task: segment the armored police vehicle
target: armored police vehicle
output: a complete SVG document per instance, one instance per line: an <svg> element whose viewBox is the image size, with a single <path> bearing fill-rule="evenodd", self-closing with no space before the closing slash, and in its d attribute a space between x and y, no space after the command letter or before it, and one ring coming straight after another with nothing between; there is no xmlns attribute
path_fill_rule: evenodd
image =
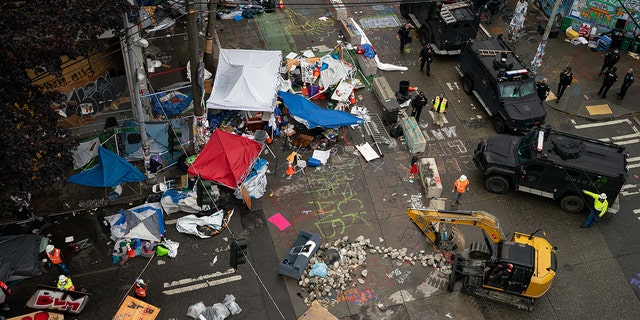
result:
<svg viewBox="0 0 640 320"><path fill-rule="evenodd" d="M410 19L417 28L420 34L421 41L423 45L430 43L434 53L441 55L456 55L460 53L460 49L465 41L469 39L475 39L479 28L480 17L474 8L472 1L443 1L448 3L443 3L439 1L431 0L402 0L400 4L400 10L403 17Z"/></svg>
<svg viewBox="0 0 640 320"><path fill-rule="evenodd" d="M515 54L500 35L496 38L478 39L466 41L460 54L460 63L456 68L462 79L463 90L468 94L474 95L492 119L493 127L497 133L512 133L521 134L545 122L546 111L536 93L535 76Z"/></svg>
<svg viewBox="0 0 640 320"><path fill-rule="evenodd" d="M628 155L623 146L553 130L548 125L545 129L537 128L522 136L495 134L479 144L474 152L473 163L485 176L485 187L491 192L501 194L507 193L511 189L534 194L553 199L559 199L561 208L567 212L576 213L582 211L593 199L583 194L582 189L597 193L606 193L610 204L609 211L616 212L619 208L617 198L628 176L627 161Z"/></svg>

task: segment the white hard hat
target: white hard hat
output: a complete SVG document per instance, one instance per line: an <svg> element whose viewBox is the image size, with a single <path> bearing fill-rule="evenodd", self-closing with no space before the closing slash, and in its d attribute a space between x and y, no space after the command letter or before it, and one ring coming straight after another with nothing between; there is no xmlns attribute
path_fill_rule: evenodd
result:
<svg viewBox="0 0 640 320"><path fill-rule="evenodd" d="M461 181L466 181L467 179L466 175L461 175L459 179Z"/></svg>
<svg viewBox="0 0 640 320"><path fill-rule="evenodd" d="M144 285L145 284L143 279L137 279L136 282L142 285Z"/></svg>
<svg viewBox="0 0 640 320"><path fill-rule="evenodd" d="M68 278L64 275L60 275L59 277L59 281L64 281Z"/></svg>
<svg viewBox="0 0 640 320"><path fill-rule="evenodd" d="M54 246L52 245L47 245L46 248L46 252L52 252L54 248Z"/></svg>
<svg viewBox="0 0 640 320"><path fill-rule="evenodd" d="M607 199L607 195L605 193L601 193L599 197L599 198L603 199Z"/></svg>

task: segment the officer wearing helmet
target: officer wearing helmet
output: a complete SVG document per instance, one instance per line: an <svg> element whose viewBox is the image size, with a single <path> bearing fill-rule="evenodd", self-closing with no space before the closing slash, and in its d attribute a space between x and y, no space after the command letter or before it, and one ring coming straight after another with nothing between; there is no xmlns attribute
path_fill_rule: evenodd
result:
<svg viewBox="0 0 640 320"><path fill-rule="evenodd" d="M469 186L469 182L466 176L461 174L460 178L455 181L453 185L452 193L456 193L455 194L452 200L452 204L457 205L457 204L461 204L460 199L461 196L468 190Z"/></svg>
<svg viewBox="0 0 640 320"><path fill-rule="evenodd" d="M601 76L605 74L605 72L608 72L612 70L614 66L620 59L620 57L618 49L614 49L613 51L605 55L604 62L603 64L599 75Z"/></svg>
<svg viewBox="0 0 640 320"><path fill-rule="evenodd" d="M584 193L590 196L594 199L593 207L590 211L590 213L587 219L580 228L588 228L607 212L608 206L607 195L604 193L599 194L583 190L583 194ZM595 211L600 212L597 217Z"/></svg>

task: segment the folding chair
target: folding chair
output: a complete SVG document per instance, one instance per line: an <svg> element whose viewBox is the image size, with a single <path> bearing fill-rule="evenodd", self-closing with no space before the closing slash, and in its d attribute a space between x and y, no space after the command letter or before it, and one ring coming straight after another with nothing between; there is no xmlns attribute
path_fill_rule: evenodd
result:
<svg viewBox="0 0 640 320"><path fill-rule="evenodd" d="M304 170L307 166L307 162L305 160L299 159L298 159L296 164L295 166L296 170L295 173L301 172L306 175L306 174Z"/></svg>

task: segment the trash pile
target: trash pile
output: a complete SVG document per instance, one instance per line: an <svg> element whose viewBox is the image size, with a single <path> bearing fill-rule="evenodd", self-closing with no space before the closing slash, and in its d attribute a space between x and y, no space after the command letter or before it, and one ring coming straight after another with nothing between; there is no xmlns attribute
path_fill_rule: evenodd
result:
<svg viewBox="0 0 640 320"><path fill-rule="evenodd" d="M432 266L440 272L447 275L452 272L451 265L442 253L426 253L425 249L417 252L408 252L407 248L399 249L372 244L370 240L360 236L351 242L346 236L333 242L322 245L310 260L308 268L304 271L297 285L306 289L308 296L304 298L305 305L310 306L314 301L318 301L324 306L334 306L337 301L335 292L345 290L350 286L354 287L365 283L368 272L366 265L367 251L371 254L382 254L384 258L388 258L415 265L419 262L424 267ZM379 238L380 243L384 242L384 238Z"/></svg>
<svg viewBox="0 0 640 320"><path fill-rule="evenodd" d="M223 320L231 315L235 315L239 314L242 310L239 305L235 301L235 297L232 295L226 295L226 296L222 303L217 303L207 308L203 302L199 302L193 305L189 306L187 313L188 316L194 319L201 320Z"/></svg>

